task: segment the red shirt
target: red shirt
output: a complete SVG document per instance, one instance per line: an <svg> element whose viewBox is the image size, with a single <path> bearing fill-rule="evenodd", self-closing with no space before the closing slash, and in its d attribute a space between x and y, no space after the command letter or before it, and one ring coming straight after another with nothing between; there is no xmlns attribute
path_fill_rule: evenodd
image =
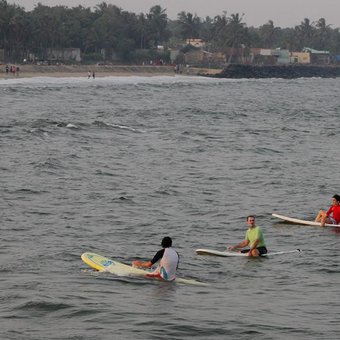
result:
<svg viewBox="0 0 340 340"><path fill-rule="evenodd" d="M327 212L326 215L328 218L331 213L332 215L332 217L336 222L338 225L340 222L340 205L335 205L337 206L331 206Z"/></svg>

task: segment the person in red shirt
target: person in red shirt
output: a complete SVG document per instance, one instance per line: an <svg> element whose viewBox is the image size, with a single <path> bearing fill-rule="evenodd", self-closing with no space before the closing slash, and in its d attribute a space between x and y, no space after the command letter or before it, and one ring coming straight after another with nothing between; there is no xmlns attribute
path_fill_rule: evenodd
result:
<svg viewBox="0 0 340 340"><path fill-rule="evenodd" d="M327 212L320 210L315 220L315 222L321 222L321 227L325 227L325 223L334 224L340 224L340 196L336 194L332 198L332 205L327 211Z"/></svg>

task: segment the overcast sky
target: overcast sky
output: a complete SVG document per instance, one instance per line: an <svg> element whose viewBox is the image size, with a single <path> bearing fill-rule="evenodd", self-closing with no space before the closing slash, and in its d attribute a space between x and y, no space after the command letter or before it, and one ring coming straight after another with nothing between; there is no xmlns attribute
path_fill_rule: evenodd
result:
<svg viewBox="0 0 340 340"><path fill-rule="evenodd" d="M228 15L235 13L245 14L243 21L249 26L253 26L257 27L265 23L269 20L273 20L275 26L286 27L293 27L301 23L304 18L308 18L312 21L316 21L322 17L326 19L326 23L332 25L332 28L340 27L340 0L105 0L106 3L116 5L124 10L136 13L147 13L152 6L159 5L166 10L167 15L171 19L176 19L179 12L184 11L192 13L202 18L208 16L212 17L223 14L225 10ZM93 7L104 1L102 0L7 0L8 3L14 3L24 7L27 11L32 10L38 2L48 6L63 5L70 7L81 5L85 7Z"/></svg>

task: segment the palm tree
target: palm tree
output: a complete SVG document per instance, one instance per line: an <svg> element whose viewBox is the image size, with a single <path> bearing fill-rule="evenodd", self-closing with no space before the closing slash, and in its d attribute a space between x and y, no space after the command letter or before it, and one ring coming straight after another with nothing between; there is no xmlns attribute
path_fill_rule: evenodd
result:
<svg viewBox="0 0 340 340"><path fill-rule="evenodd" d="M220 50L227 47L227 39L228 35L227 31L228 19L226 15L228 13L224 12L223 15L219 15L215 16L212 24L211 25L211 35L213 42L213 50Z"/></svg>
<svg viewBox="0 0 340 340"><path fill-rule="evenodd" d="M296 36L298 41L298 43L300 50L304 47L313 47L313 40L315 32L315 28L308 18L306 18L302 21L300 25L295 27Z"/></svg>
<svg viewBox="0 0 340 340"><path fill-rule="evenodd" d="M262 42L262 46L266 48L272 48L274 45L275 38L275 34L277 30L275 26L274 27L274 22L271 20L269 20L266 24L262 25L259 29L259 31L261 38Z"/></svg>
<svg viewBox="0 0 340 340"><path fill-rule="evenodd" d="M165 41L170 37L170 33L167 29L168 17L167 19L166 9L162 9L160 5L152 6L147 16L149 40L154 40L154 47Z"/></svg>
<svg viewBox="0 0 340 340"><path fill-rule="evenodd" d="M233 55L234 48L239 47L243 44L245 46L247 38L247 31L245 25L246 24L242 22L244 14L240 16L237 12L236 14L231 14L227 27L228 35L229 35L228 44L231 48L231 51L228 62L230 63L232 59Z"/></svg>
<svg viewBox="0 0 340 340"><path fill-rule="evenodd" d="M187 38L199 38L199 27L200 29L201 22L200 18L193 14L188 12L189 13L187 13L183 11L178 14L178 20L181 27L181 32L182 38L186 39Z"/></svg>
<svg viewBox="0 0 340 340"><path fill-rule="evenodd" d="M31 31L30 22L27 14L22 10L16 12L16 14L10 19L9 26L9 33L10 49L9 51L13 60L18 60L22 61L26 57L27 51L29 47L29 43L31 40Z"/></svg>
<svg viewBox="0 0 340 340"><path fill-rule="evenodd" d="M318 49L325 50L328 46L328 49L330 44L331 30L330 25L326 25L326 21L324 18L320 18L317 22L315 26L316 26L316 46L314 46Z"/></svg>

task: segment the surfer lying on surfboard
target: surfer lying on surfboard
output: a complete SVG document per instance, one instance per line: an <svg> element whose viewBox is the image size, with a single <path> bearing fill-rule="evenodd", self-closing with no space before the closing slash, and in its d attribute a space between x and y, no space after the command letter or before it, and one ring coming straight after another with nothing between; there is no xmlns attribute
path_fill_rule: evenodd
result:
<svg viewBox="0 0 340 340"><path fill-rule="evenodd" d="M176 271L178 267L179 260L179 256L177 252L172 248L172 239L168 236L163 238L161 245L163 249L159 250L155 255L152 260L146 262L142 262L137 260L132 262L132 267L138 267L149 268L153 265L160 260L160 262L156 270L146 275L148 277L152 277L157 278L168 281L173 281L176 277Z"/></svg>
<svg viewBox="0 0 340 340"><path fill-rule="evenodd" d="M255 225L255 216L249 215L246 220L248 227L244 240L238 244L228 247L228 250L234 250L244 248L248 246L251 248L248 250L244 250L241 252L248 252L248 256L253 257L260 256L267 253L267 249L265 245L263 234L260 228Z"/></svg>
<svg viewBox="0 0 340 340"><path fill-rule="evenodd" d="M340 196L336 194L332 198L332 205L328 210L327 212L320 210L318 214L315 219L315 222L319 222L321 223L321 227L325 227L326 222L327 223L336 225L340 224Z"/></svg>

